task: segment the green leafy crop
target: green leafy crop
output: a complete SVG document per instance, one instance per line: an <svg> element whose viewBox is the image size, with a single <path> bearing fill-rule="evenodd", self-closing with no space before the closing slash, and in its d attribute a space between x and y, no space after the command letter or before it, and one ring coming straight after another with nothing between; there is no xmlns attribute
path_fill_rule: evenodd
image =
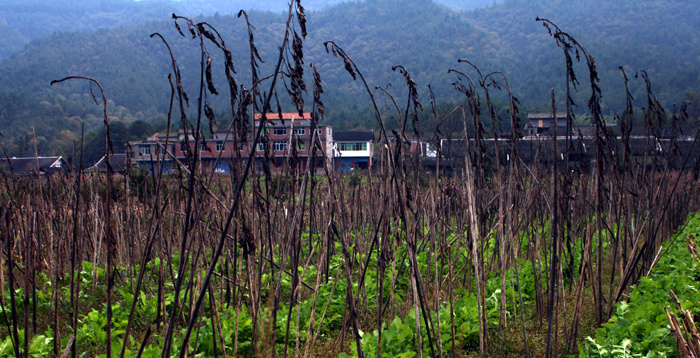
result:
<svg viewBox="0 0 700 358"><path fill-rule="evenodd" d="M612 318L597 331L595 338L587 337L580 347L580 357L677 357L676 341L670 332L667 317L664 311L665 307L676 307L668 296L670 290L674 291L685 309L689 310L694 314L700 310L700 283L698 279L698 262L690 254L685 246L685 235L700 233L700 216L694 217L647 277L643 277L630 293L628 302L622 301L616 305Z"/></svg>

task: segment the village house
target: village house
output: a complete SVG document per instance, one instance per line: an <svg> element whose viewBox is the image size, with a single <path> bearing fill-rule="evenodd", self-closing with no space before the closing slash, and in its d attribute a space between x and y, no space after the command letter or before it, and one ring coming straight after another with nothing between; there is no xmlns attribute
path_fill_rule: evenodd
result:
<svg viewBox="0 0 700 358"><path fill-rule="evenodd" d="M356 169L370 169L372 166L372 159L374 152L374 143L375 139L373 130L341 131L339 130L334 132L334 170L339 171L346 171Z"/></svg>
<svg viewBox="0 0 700 358"><path fill-rule="evenodd" d="M553 114L551 112L547 113L532 113L528 115L528 121L525 125L524 129L528 136L536 136L548 133L553 130L554 124ZM567 117L566 112L558 112L556 115L556 121L557 131L559 135L563 135L566 133L567 123Z"/></svg>
<svg viewBox="0 0 700 358"><path fill-rule="evenodd" d="M277 114L272 113L267 115L265 127L261 141L256 145L255 166L255 171L261 171L266 157L277 171L282 171L286 166L296 165L300 170L304 170L315 155L314 165L321 169L325 164L330 165L332 157L333 145L332 147L334 133L332 127L325 125L318 125L313 133L311 113L303 113L303 117L296 113L282 113L281 117ZM255 114L255 129L260 125L261 114ZM249 145L253 143L254 133L250 132L248 138ZM245 148L240 155L248 155L250 148ZM313 146L311 140L315 141Z"/></svg>
<svg viewBox="0 0 700 358"><path fill-rule="evenodd" d="M127 171L128 164L127 157L125 153L115 153L110 155L110 162L112 169L113 173L121 174ZM85 172L97 172L104 173L108 172L107 165L106 155L104 155L92 166L84 169Z"/></svg>
<svg viewBox="0 0 700 358"><path fill-rule="evenodd" d="M18 175L27 175L33 173L38 173L41 175L57 173L66 170L69 166L66 160L61 156L52 156L48 157L23 157L19 158L15 157L9 158L0 158L0 171L11 173Z"/></svg>
<svg viewBox="0 0 700 358"><path fill-rule="evenodd" d="M238 141L233 134L226 131L216 131L211 138L200 139L199 156L202 167L221 173L229 172L232 164L240 158L244 161L254 151L254 171L259 172L264 171L266 161L272 172L280 172L290 165L295 165L301 170L305 170L307 165L315 155L314 166L324 167L324 151L326 164L331 165L333 157L333 128L326 125L320 125L315 128L315 137L310 113L305 113L301 116L297 113L282 113L281 119L278 114L269 114L265 122L262 136L253 150L252 146L256 132L248 130L245 143ZM143 141L130 142L128 156L130 163L147 166L151 170L156 163L162 162L164 172L178 165L184 165L194 153L195 138L190 132L187 136L181 131L166 138L165 134L157 133ZM254 118L254 128L258 128L262 117L257 113ZM312 138L316 144L312 146Z"/></svg>

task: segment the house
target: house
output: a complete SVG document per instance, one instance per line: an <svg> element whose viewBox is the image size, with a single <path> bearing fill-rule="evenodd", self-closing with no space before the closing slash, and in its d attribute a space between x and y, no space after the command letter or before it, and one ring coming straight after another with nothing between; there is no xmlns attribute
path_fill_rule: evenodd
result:
<svg viewBox="0 0 700 358"><path fill-rule="evenodd" d="M323 152L331 153L333 133L331 126L319 125L316 129L317 144L312 146L312 123L310 113L305 113L301 116L297 113L282 113L281 117L274 113L268 115L265 121L262 136L253 151L252 144L257 133L250 129L246 132L246 143L239 142L232 133L225 131L217 131L209 138L202 138L198 149L201 167L221 173L228 172L239 156L243 161L254 151L254 171L261 172L265 169L265 160L272 172L282 172L285 166L294 165L304 171L310 158L316 155L315 166L324 167ZM143 141L129 142L128 161L133 164L146 165L150 170L158 163L163 164L163 171L168 171L176 166L188 163L194 151L195 139L192 134L188 134L186 139L184 132L180 131L167 138L165 134L155 134ZM254 121L256 131L262 119L261 114L255 114ZM325 164L331 165L332 155L328 154ZM315 152L309 148L317 148Z"/></svg>
<svg viewBox="0 0 700 358"><path fill-rule="evenodd" d="M428 142L420 140L411 140L410 143L409 151L412 155L416 155L422 158L435 158L437 155L437 151L434 147L433 143Z"/></svg>
<svg viewBox="0 0 700 358"><path fill-rule="evenodd" d="M334 147L335 147L334 156L334 170L341 171L345 171L355 169L371 169L374 150L373 146L375 139L373 130L343 131L338 130L333 133Z"/></svg>
<svg viewBox="0 0 700 358"><path fill-rule="evenodd" d="M70 166L62 156L51 156L49 157L25 157L19 158L15 157L9 158L0 158L0 171L21 175L26 175L37 172L41 175L57 173L65 170Z"/></svg>
<svg viewBox="0 0 700 358"><path fill-rule="evenodd" d="M301 116L297 113L271 113L266 116L266 121L263 136L255 148L256 152L255 170L261 171L267 149L267 157L271 158L273 170L280 171L287 165L298 165L300 170L305 170L312 157L316 156L314 165L319 168L332 164L333 139L335 134L331 126L325 125L317 125L315 135L316 141L313 146L311 142L313 137L311 113L305 113ZM261 114L255 114L255 128L257 129L262 119ZM250 132L248 143L253 143L254 133Z"/></svg>
<svg viewBox="0 0 700 358"><path fill-rule="evenodd" d="M553 115L550 111L549 113L532 113L528 115L528 121L524 128L526 132L529 136L537 136L545 133L549 133L554 124ZM566 112L557 112L556 117L556 123L558 135L563 135L566 133L567 121L567 116Z"/></svg>
<svg viewBox="0 0 700 358"><path fill-rule="evenodd" d="M110 155L110 162L112 169L113 173L122 173L126 172L129 163L127 159L127 155L124 153L115 153ZM98 172L107 173L106 154L92 166L85 169L86 172Z"/></svg>
<svg viewBox="0 0 700 358"><path fill-rule="evenodd" d="M128 143L126 157L127 164L145 166L152 170L156 164L163 165L163 171L166 172L171 169L178 161L186 159L187 147L193 147L194 143L194 136L188 135L188 139L186 142L184 132L180 131L176 133L171 133L169 137L166 133L156 133L142 141L133 141Z"/></svg>

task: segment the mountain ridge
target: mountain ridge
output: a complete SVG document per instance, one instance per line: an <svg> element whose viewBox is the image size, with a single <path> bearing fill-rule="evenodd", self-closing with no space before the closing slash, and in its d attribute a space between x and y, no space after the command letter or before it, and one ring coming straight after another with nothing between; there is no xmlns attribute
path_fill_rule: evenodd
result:
<svg viewBox="0 0 700 358"><path fill-rule="evenodd" d="M279 14L288 11L287 1L271 0L241 0L234 3L224 0L107 0L103 0L99 2L67 0L3 0L0 4L0 32L7 35L0 38L0 61L21 50L30 40L51 35L56 32L91 31L137 25L148 21L162 19L172 13L212 16L217 13L221 15L235 15L242 9L248 11L267 11ZM447 0L437 0L438 3L455 10L469 10L494 4L496 0L471 0L467 1ZM308 0L301 3L310 11L319 11L349 1L347 0Z"/></svg>

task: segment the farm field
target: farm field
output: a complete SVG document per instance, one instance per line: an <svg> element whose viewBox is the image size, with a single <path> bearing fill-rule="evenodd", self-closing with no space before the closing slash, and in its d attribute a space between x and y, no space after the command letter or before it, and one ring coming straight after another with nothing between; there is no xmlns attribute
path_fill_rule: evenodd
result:
<svg viewBox="0 0 700 358"><path fill-rule="evenodd" d="M248 181L228 233L224 235L231 196L231 178L215 176L190 193L186 180L169 177L155 178L136 171L114 179L109 209L100 188L106 188L106 176L63 176L44 179L3 177L2 243L3 337L0 354L10 356L28 351L31 356L60 355L73 336L76 352L90 356L105 355L107 334L111 334L112 356L126 355L161 356L166 337L171 336L173 357L185 346L189 355L204 356L262 356L279 355L300 356L358 356L358 346L367 357L378 354L381 339L383 356L409 356L422 349L423 355L467 356L479 354L481 339L487 356L543 356L549 344L558 354L577 353L577 345L601 323L624 312L632 283L648 284L647 272L654 262L664 273L666 261L697 262L688 256L684 239L697 233L698 219L691 221L683 234L673 235L697 204L697 178L679 176L676 190L661 184L665 173L655 173L649 191L667 204L644 209L637 197L630 195L599 213L590 209L591 192L581 192L566 201L572 215L562 220L562 233L554 235L548 210L548 175L523 181L512 194L513 206L501 219L497 200L502 187L492 176L472 197L464 178L444 178L408 172L397 182L379 172L342 175L252 176ZM664 288L688 293L684 307L692 310L698 304L687 284L697 285L696 278L680 273L665 279ZM591 175L579 175L572 186L590 191ZM549 316L560 333L546 339ZM606 229L597 241L596 214ZM222 253L215 264L211 260L223 236ZM654 307L663 313L665 292ZM184 342L188 325L192 329L189 344ZM674 237L677 243L669 251L666 241ZM613 345L609 327L603 341ZM620 221L625 212L631 219ZM603 306L600 319L596 308Z"/></svg>
<svg viewBox="0 0 700 358"><path fill-rule="evenodd" d="M0 356L163 357L328 357L611 356L643 354L680 355L665 308L682 318L682 308L697 316L699 303L696 247L700 220L700 163L695 154L699 132L679 143L678 124L689 119L682 108L666 114L648 89L649 102L640 115L647 149L630 154L630 130L636 114L630 103L619 118L620 136L612 132L603 119L595 61L577 41L547 20L538 19L565 53L567 85L576 85L573 61L584 63L589 75L591 133L585 159L571 157L572 148L587 147L571 130L571 98L566 99L566 125L537 142L535 160L524 160L518 151L522 125L506 76L499 71L484 75L469 60L457 61L475 77L454 69L455 87L466 99L450 113L459 117L466 150L447 174L438 149L430 172L412 147L409 137L420 138L416 123L423 107L409 72L400 65L392 68L405 81L408 94L404 110L383 87L395 108L398 128L386 128L387 117L349 54L332 41L324 45L353 80L366 86L379 128L375 165L369 171L333 172L329 167L301 166L293 149L281 166L265 151L262 170L251 169L256 156L224 158L232 170L227 176L203 169L197 149L183 163L164 173L165 158L155 154L152 171L129 166L124 174L115 174L108 164L104 172L82 173L79 169L46 176L0 172L0 338ZM236 140L247 140L251 112L275 117L276 90L283 86L299 113L304 110L303 42L305 23L303 7L292 1L275 73L258 81L253 35L249 36L254 87L238 86L225 42L210 25L174 15L178 30L201 44L200 92L189 101L180 83L180 67L172 57L170 120L179 114L184 137L199 149L204 129L217 121L206 97L218 93L212 81L210 50L223 51L233 113L229 134ZM312 70L311 137L305 148L317 148L316 125L323 119L322 82L314 66ZM107 101L103 95L106 163L110 163L111 142ZM490 95L497 91L506 98L508 118L499 116ZM251 149L266 140L265 118L252 131ZM101 84L88 77L72 76L52 82L89 81L96 96ZM440 143L440 116L433 110L434 143ZM661 135L662 119L673 124L673 136ZM314 163L325 154L315 149L306 162ZM189 116L184 103L195 106L196 116ZM553 93L552 118L559 114ZM674 290L680 307L667 295Z"/></svg>

